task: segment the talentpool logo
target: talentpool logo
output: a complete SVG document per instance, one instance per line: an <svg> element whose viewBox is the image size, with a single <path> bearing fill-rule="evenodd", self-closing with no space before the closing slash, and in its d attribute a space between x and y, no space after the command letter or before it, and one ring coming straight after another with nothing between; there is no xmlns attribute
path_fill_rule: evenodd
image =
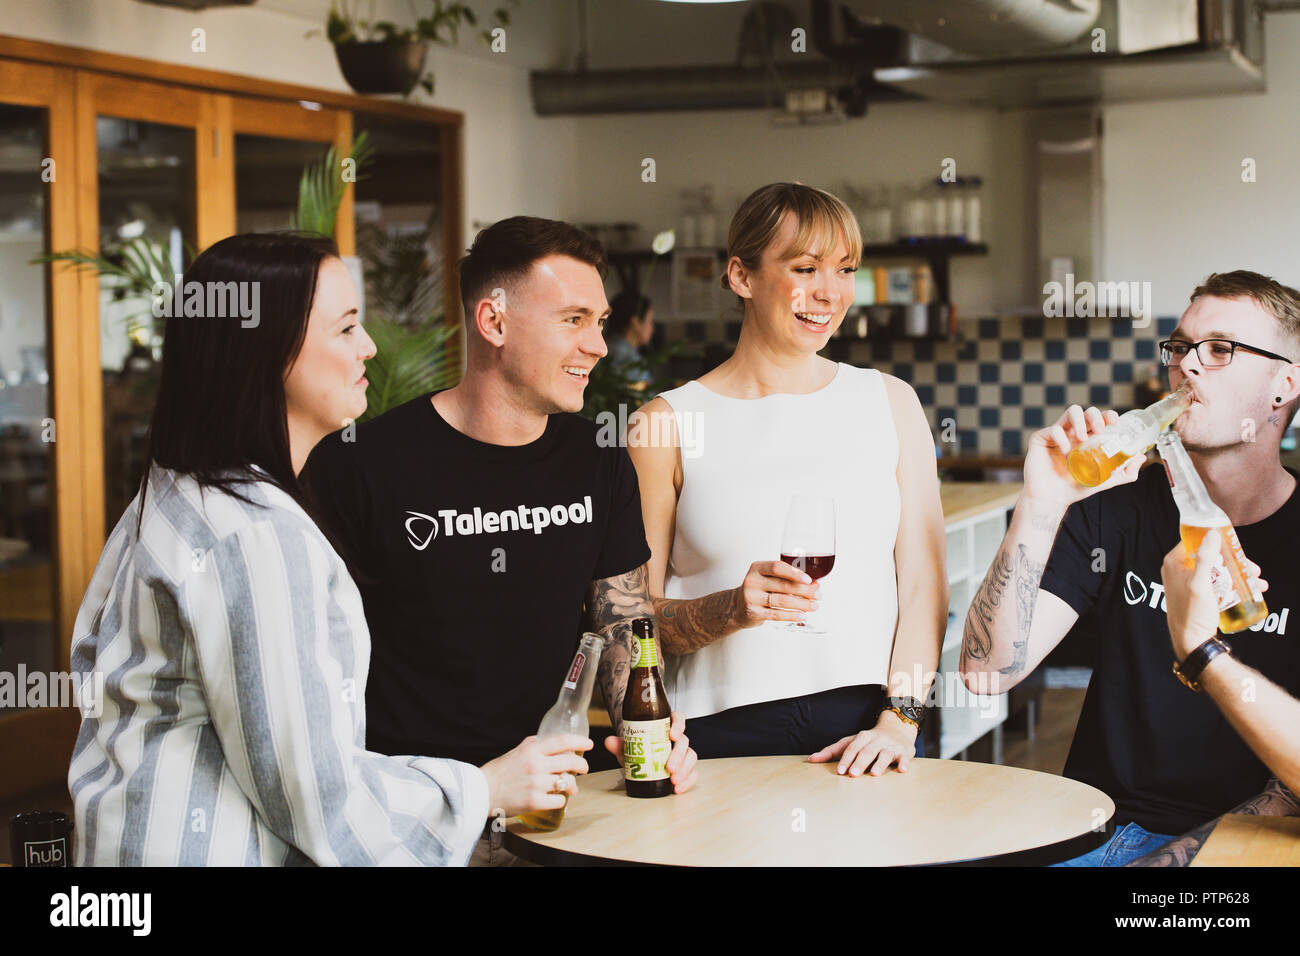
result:
<svg viewBox="0 0 1300 956"><path fill-rule="evenodd" d="M411 510L406 511L405 528L409 542L416 551L424 551L440 534L450 537L458 535L464 537L524 530L540 535L546 527L593 522L592 500L590 495L568 505L538 506L520 505L516 508L495 512L476 507L471 511L459 512L453 509L444 509L436 512L436 516Z"/></svg>
<svg viewBox="0 0 1300 956"><path fill-rule="evenodd" d="M1167 613L1164 585L1154 580L1148 584L1134 572L1127 571L1124 581L1124 597L1127 604L1134 606L1144 604L1148 607ZM1289 606L1279 612L1273 611L1263 620L1248 629L1254 632L1275 633L1284 637L1289 615Z"/></svg>

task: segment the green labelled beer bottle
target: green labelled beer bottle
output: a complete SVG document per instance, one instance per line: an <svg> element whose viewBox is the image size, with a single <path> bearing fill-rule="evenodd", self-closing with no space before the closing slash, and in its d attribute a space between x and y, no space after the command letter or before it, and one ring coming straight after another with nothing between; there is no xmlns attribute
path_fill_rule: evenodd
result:
<svg viewBox="0 0 1300 956"><path fill-rule="evenodd" d="M669 735L671 711L660 673L653 619L644 617L632 621L633 642L632 655L633 666L628 678L622 712L622 729L625 783L628 796L649 798L666 796L674 792L666 765L673 747Z"/></svg>

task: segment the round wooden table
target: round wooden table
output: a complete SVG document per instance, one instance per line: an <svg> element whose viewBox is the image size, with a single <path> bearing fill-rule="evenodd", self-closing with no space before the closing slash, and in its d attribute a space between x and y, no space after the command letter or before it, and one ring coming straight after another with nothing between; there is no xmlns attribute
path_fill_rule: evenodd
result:
<svg viewBox="0 0 1300 956"><path fill-rule="evenodd" d="M812 764L802 756L771 756L701 760L697 785L688 793L655 799L633 799L625 794L621 768L579 777L580 794L570 800L563 823L555 832L538 832L512 821L504 836L504 847L522 858L545 865L635 864L698 866L877 866L954 864L1042 865L1071 858L1099 846L1113 831L1114 802L1102 791L1067 778L1028 770L956 760L915 759L905 775L893 770L877 778L838 776L835 763Z"/></svg>

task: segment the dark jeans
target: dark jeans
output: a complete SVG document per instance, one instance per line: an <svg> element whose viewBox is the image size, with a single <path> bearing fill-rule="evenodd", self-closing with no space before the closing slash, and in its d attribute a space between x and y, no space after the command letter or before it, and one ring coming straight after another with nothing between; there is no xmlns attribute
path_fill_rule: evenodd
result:
<svg viewBox="0 0 1300 956"><path fill-rule="evenodd" d="M813 694L733 708L719 713L687 720L685 729L691 745L701 759L746 756L812 754L847 736L875 727L886 691L881 685L857 685ZM925 756L922 735L918 734L915 744L917 758Z"/></svg>

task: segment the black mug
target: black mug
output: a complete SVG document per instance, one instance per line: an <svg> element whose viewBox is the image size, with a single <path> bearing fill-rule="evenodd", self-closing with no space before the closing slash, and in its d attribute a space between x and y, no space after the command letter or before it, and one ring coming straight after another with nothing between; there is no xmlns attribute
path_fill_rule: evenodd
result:
<svg viewBox="0 0 1300 956"><path fill-rule="evenodd" d="M12 866L17 867L71 867L71 861L73 824L66 813L55 811L34 811L18 814L10 818L9 826Z"/></svg>

